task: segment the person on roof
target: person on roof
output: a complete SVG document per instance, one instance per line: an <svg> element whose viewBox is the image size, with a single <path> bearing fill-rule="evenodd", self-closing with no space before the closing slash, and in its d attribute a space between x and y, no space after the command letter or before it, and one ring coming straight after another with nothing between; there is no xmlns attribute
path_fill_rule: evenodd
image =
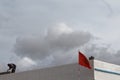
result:
<svg viewBox="0 0 120 80"><path fill-rule="evenodd" d="M16 67L16 65L12 63L8 63L10 64L7 64L9 68L7 71L7 72L14 73L15 73Z"/></svg>

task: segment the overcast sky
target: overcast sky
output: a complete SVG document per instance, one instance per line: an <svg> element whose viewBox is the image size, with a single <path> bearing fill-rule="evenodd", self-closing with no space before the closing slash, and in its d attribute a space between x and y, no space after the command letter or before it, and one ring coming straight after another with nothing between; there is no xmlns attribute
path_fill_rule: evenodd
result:
<svg viewBox="0 0 120 80"><path fill-rule="evenodd" d="M68 63L77 62L77 58L78 50L80 50L88 56L94 55L93 56L97 57L95 58L116 64L120 64L119 62L120 58L120 30L119 32L120 26L120 1L118 0L0 0L0 61L1 65L4 64L4 65L8 63L13 62L22 67L22 69L29 68L27 67L34 66L45 67L53 65L64 64Z"/></svg>

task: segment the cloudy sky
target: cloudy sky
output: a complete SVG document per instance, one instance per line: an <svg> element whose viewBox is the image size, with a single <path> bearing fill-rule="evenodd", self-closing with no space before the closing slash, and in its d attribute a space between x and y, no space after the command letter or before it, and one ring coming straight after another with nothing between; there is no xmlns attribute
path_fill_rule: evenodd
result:
<svg viewBox="0 0 120 80"><path fill-rule="evenodd" d="M0 55L0 61L1 65L5 65L12 62L17 64L17 65L21 67L20 69L18 66L18 72L22 69L26 70L26 68L36 67L45 67L77 62L77 55L78 50L80 50L88 56L94 55L96 59L97 59L109 62L120 65L119 59L120 61L120 30L119 32L120 26L120 22L119 24L120 18L120 1L118 0L0 0Z"/></svg>

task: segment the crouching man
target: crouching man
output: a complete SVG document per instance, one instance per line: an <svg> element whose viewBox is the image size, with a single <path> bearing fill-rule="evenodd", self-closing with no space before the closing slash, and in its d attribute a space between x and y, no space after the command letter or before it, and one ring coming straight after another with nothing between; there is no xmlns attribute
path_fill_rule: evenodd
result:
<svg viewBox="0 0 120 80"><path fill-rule="evenodd" d="M9 68L7 71L7 72L11 73L15 73L16 67L16 65L12 63L8 63L10 64L7 64Z"/></svg>

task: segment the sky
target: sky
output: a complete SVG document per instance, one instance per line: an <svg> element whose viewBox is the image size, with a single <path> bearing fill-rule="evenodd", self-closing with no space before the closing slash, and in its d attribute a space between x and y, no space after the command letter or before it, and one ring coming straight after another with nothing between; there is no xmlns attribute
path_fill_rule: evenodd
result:
<svg viewBox="0 0 120 80"><path fill-rule="evenodd" d="M120 65L120 61L119 63L120 57L120 35L119 37L120 31L119 32L120 26L120 22L119 24L120 18L120 1L118 0L0 0L0 55L0 65L4 66L8 63L15 63L18 67L17 71L22 71L31 69L47 67L77 62L77 58L78 52L79 50L83 52L87 57L91 56L91 55L96 57L94 58L115 64ZM5 67L4 67L4 71L7 68Z"/></svg>

